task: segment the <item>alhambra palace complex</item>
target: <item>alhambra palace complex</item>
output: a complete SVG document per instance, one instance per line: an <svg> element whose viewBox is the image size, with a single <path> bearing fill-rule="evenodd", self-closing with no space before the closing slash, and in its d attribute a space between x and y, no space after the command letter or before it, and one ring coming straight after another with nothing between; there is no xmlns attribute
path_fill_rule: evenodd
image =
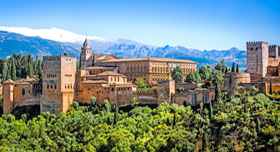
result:
<svg viewBox="0 0 280 152"><path fill-rule="evenodd" d="M76 71L76 66L77 62L76 57L67 55L51 56L43 56L43 67L42 82L37 78L31 78L21 79L17 81L8 80L4 82L2 89L3 97L3 112L6 114L11 113L16 106L40 105L40 112L49 112L57 114L61 112L66 112L71 104L75 101L86 104L91 104L90 100L92 96L96 97L98 104L103 104L105 98L113 104L129 104L134 100L142 104L159 104L163 102L194 105L201 103L208 103L215 98L215 88L212 88L190 91L196 88L196 84L175 84L171 77L171 73L175 67L180 66L185 80L187 73L193 72L197 70L197 63L189 60L150 58L121 59L113 55L104 55L92 54L92 50L86 39L81 50L81 62L85 69ZM238 73L232 72L226 73L225 77L224 90L231 94L240 86L249 89L253 86L257 87L261 92L268 93L270 86L274 92L280 91L280 67L279 62L280 48L274 45L270 46L265 42L247 42L247 73ZM137 91L137 86L132 83L140 76L147 82L149 86L157 86L157 91ZM179 87L184 87L186 91L180 92L175 90Z"/></svg>

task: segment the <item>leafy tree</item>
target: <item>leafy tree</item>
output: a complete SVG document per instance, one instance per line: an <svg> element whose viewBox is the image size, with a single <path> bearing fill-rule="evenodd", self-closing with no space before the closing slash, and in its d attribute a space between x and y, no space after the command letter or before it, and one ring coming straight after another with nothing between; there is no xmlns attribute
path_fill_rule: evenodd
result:
<svg viewBox="0 0 280 152"><path fill-rule="evenodd" d="M187 76L186 78L186 82L192 83L195 82L201 82L201 78L198 72L190 72Z"/></svg>
<svg viewBox="0 0 280 152"><path fill-rule="evenodd" d="M79 108L79 103L75 101L74 101L72 105L75 110L78 110Z"/></svg>
<svg viewBox="0 0 280 152"><path fill-rule="evenodd" d="M221 61L221 63L217 63L215 67L215 70L218 70L223 72L224 74L226 71L227 67L225 62L223 58Z"/></svg>
<svg viewBox="0 0 280 152"><path fill-rule="evenodd" d="M174 79L176 83L181 83L183 80L183 75L182 70L180 66L177 66L172 72L171 74L173 81Z"/></svg>
<svg viewBox="0 0 280 152"><path fill-rule="evenodd" d="M198 72L194 72L195 78L195 82L201 82L201 78L199 73Z"/></svg>
<svg viewBox="0 0 280 152"><path fill-rule="evenodd" d="M94 106L96 106L97 102L96 101L96 97L92 96L91 99L91 104Z"/></svg>
<svg viewBox="0 0 280 152"><path fill-rule="evenodd" d="M182 87L180 87L176 89L178 92L183 92L184 90L184 88Z"/></svg>
<svg viewBox="0 0 280 152"><path fill-rule="evenodd" d="M145 88L147 85L146 81L141 77L137 77L139 78L136 78L135 85L139 88Z"/></svg>
<svg viewBox="0 0 280 152"><path fill-rule="evenodd" d="M106 111L109 112L111 111L111 106L110 102L106 99L104 101L104 106Z"/></svg>
<svg viewBox="0 0 280 152"><path fill-rule="evenodd" d="M195 82L196 80L195 74L192 72L191 72L187 75L186 80L186 82L191 83Z"/></svg>
<svg viewBox="0 0 280 152"><path fill-rule="evenodd" d="M199 69L199 73L202 80L210 80L211 76L211 71L213 70L209 67L205 66L201 66Z"/></svg>
<svg viewBox="0 0 280 152"><path fill-rule="evenodd" d="M215 88L215 90L216 100L220 101L222 97L222 88L224 81L224 77L223 79L224 73L223 75L222 71L218 70L213 70L212 73L212 80L211 80L213 85Z"/></svg>

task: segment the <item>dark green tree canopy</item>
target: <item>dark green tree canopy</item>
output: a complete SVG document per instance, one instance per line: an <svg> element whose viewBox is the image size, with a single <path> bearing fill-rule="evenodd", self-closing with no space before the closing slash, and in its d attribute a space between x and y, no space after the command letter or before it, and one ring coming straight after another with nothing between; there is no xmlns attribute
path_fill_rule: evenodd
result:
<svg viewBox="0 0 280 152"><path fill-rule="evenodd" d="M183 79L183 75L182 70L180 66L178 66L172 71L171 75L173 80L177 83L182 83Z"/></svg>

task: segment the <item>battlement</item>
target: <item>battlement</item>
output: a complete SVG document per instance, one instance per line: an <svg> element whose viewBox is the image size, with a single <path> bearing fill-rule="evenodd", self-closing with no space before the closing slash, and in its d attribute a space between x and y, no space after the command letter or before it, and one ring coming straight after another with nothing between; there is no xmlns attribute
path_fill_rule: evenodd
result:
<svg viewBox="0 0 280 152"><path fill-rule="evenodd" d="M268 42L260 41L255 41L253 42L249 42L245 43L248 44L246 45L251 47L254 46L259 46L263 44L263 43L268 44Z"/></svg>
<svg viewBox="0 0 280 152"><path fill-rule="evenodd" d="M269 45L269 49L274 49L278 47L277 45Z"/></svg>

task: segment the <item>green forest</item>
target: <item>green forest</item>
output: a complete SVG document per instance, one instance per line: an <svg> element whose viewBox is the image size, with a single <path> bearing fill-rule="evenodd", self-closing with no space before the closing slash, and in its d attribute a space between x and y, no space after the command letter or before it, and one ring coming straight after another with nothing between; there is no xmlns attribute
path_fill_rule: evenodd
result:
<svg viewBox="0 0 280 152"><path fill-rule="evenodd" d="M39 77L41 77L42 69L42 60L40 60L38 54L35 59L35 61L31 55L25 55L23 56L19 54L13 54L13 56L12 56L7 59L1 59L0 62L0 74L1 82L3 82L6 80L11 79L15 81L21 78L26 78L28 75L31 79L32 78L36 75Z"/></svg>
<svg viewBox="0 0 280 152"><path fill-rule="evenodd" d="M217 65L213 71L210 67L201 67L198 72L188 74L186 81L182 79L180 67L172 75L176 81L199 82L209 80L216 89L216 100L207 104L202 104L195 106L180 106L176 104L169 104L165 102L158 105L142 105L138 103L120 106L111 103L106 99L103 105L97 105L95 96L91 98L91 104L87 105L80 105L76 102L73 103L67 113L61 113L58 115L51 114L47 112L39 115L38 112L39 107L24 107L14 110L12 114L0 116L0 151L56 151L60 152L69 151L77 152L84 151L93 151L104 152L108 151L117 152L128 152L132 151L141 152L191 152L196 151L211 152L215 151L222 152L238 152L245 151L249 152L280 151L280 99L276 98L272 95L266 95L261 93L254 87L250 93L241 87L229 98L221 88L223 84L223 74L228 70L223 61ZM28 75L33 72L39 74L40 70L37 65L42 65L41 61L37 58L34 62L30 56L19 56L20 60L15 60L16 55L4 62L1 68L2 70L1 77L6 78L10 76L2 77L5 73L3 66L7 66L13 69L15 63L15 70L22 72L10 75L16 79ZM142 83L137 84L146 87Z"/></svg>
<svg viewBox="0 0 280 152"><path fill-rule="evenodd" d="M187 106L179 106L176 104L163 103L156 107L152 108L146 106L134 105L119 107L111 104L106 100L104 105L97 105L94 96L91 105L81 106L76 102L74 102L68 112L57 115L46 113L39 115L28 120L27 114L22 114L20 119L16 119L13 114L3 115L0 119L0 151L117 151L121 152L130 151L144 151L148 152L159 151L213 151L218 151L222 152L229 151L275 151L279 150L280 128L280 108L279 101L274 100L273 98L260 93L256 95L254 91L250 93L246 92L235 94L226 100L212 103L208 105L201 104L195 107Z"/></svg>

